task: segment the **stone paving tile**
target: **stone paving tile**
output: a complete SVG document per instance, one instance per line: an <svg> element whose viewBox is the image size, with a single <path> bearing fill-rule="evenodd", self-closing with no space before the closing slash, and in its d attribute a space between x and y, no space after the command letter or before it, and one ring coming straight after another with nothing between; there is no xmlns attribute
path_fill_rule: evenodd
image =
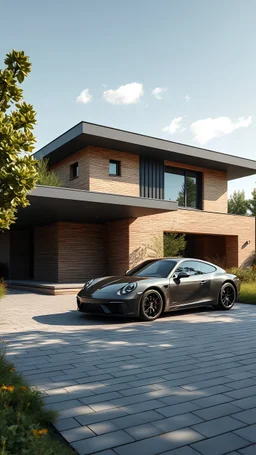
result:
<svg viewBox="0 0 256 455"><path fill-rule="evenodd" d="M132 426L140 425L145 423L154 422L163 418L164 417L157 412L157 411L152 410L144 412L130 415L122 416L124 417L114 418L116 419L112 422L121 429L125 429L129 427L134 427Z"/></svg>
<svg viewBox="0 0 256 455"><path fill-rule="evenodd" d="M256 443L256 424L245 427L235 431L235 434L253 443Z"/></svg>
<svg viewBox="0 0 256 455"><path fill-rule="evenodd" d="M193 429L203 435L209 438L212 437L223 434L228 432L233 431L242 427L246 425L245 424L229 416L224 416L226 417L220 417L220 418L201 423L192 426Z"/></svg>
<svg viewBox="0 0 256 455"><path fill-rule="evenodd" d="M160 408L157 410L159 414L161 414L166 417L169 417L182 414L189 412L196 411L194 410L199 410L198 406L192 401L193 402L189 402L181 403L176 405L168 406L161 408Z"/></svg>
<svg viewBox="0 0 256 455"><path fill-rule="evenodd" d="M255 455L256 451L256 444L254 444L244 449L240 449L239 454L244 455Z"/></svg>
<svg viewBox="0 0 256 455"><path fill-rule="evenodd" d="M247 424L252 424L256 423L256 408L254 408L252 409L247 410L234 414L231 416Z"/></svg>
<svg viewBox="0 0 256 455"><path fill-rule="evenodd" d="M120 429L114 422L108 421L104 421L106 422L103 422L92 424L88 426L96 435L100 435L102 434L116 431Z"/></svg>
<svg viewBox="0 0 256 455"><path fill-rule="evenodd" d="M225 403L227 404L223 404L215 406L210 407L205 409L199 410L194 411L194 414L205 420L210 420L228 415L231 415L239 411L239 408L231 403Z"/></svg>
<svg viewBox="0 0 256 455"><path fill-rule="evenodd" d="M57 419L54 424L54 425L58 431L63 431L78 427L80 427L80 425L77 420L71 417L72 418L62 419Z"/></svg>
<svg viewBox="0 0 256 455"><path fill-rule="evenodd" d="M90 429L86 426L79 426L79 427L67 430L68 431L61 431L61 435L69 442L73 442L88 438L94 437L95 435L95 433Z"/></svg>
<svg viewBox="0 0 256 455"><path fill-rule="evenodd" d="M110 448L115 447L121 444L127 444L135 440L131 436L122 430L118 430L118 431L94 437L79 441L80 442L75 442L71 444L74 449L78 451L79 454L84 455L89 455L95 452L98 452Z"/></svg>
<svg viewBox="0 0 256 455"><path fill-rule="evenodd" d="M192 448L196 449L200 454L207 455L222 455L227 454L232 451L238 449L243 448L249 445L248 441L232 433L228 433L192 444Z"/></svg>
<svg viewBox="0 0 256 455"><path fill-rule="evenodd" d="M169 431L177 430L182 428L191 426L196 424L202 422L202 419L199 418L191 413L186 413L188 414L183 414L176 416L168 418L167 418L154 422L154 425L161 430L162 430L162 433L171 432Z"/></svg>
<svg viewBox="0 0 256 455"><path fill-rule="evenodd" d="M141 425L127 428L126 431L129 434L136 440L146 439L147 438L161 434L162 432L160 429L150 423L146 423Z"/></svg>
<svg viewBox="0 0 256 455"><path fill-rule="evenodd" d="M256 406L256 395L255 395L247 398L245 398L238 400L233 401L232 403L236 406L243 409L248 409L255 408Z"/></svg>
<svg viewBox="0 0 256 455"><path fill-rule="evenodd" d="M163 434L132 443L121 446L114 449L118 455L156 455L169 450L172 449L193 443L202 439L204 437L189 428L184 429L175 431Z"/></svg>
<svg viewBox="0 0 256 455"><path fill-rule="evenodd" d="M199 455L199 452L188 446L184 446L186 447L183 447L169 451L165 452L162 454L160 455ZM230 453L229 455L231 455Z"/></svg>

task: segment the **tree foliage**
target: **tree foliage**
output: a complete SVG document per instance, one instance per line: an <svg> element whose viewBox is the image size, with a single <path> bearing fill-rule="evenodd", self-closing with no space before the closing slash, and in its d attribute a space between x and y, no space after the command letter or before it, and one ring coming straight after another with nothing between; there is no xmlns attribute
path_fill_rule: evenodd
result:
<svg viewBox="0 0 256 455"><path fill-rule="evenodd" d="M20 87L21 84L31 71L31 64L28 57L24 53L13 50L7 54L4 62L6 67L0 71L0 230L8 229L15 220L15 216L18 206L24 207L28 205L27 194L35 185L37 177L37 172L34 159L31 155L34 147L35 138L32 132L36 121L36 114L31 104L27 104L23 99L23 91Z"/></svg>
<svg viewBox="0 0 256 455"><path fill-rule="evenodd" d="M164 255L165 257L169 257L182 256L186 247L187 242L186 239L185 234L169 233L164 233Z"/></svg>
<svg viewBox="0 0 256 455"><path fill-rule="evenodd" d="M62 186L62 183L57 175L54 171L49 170L48 164L49 160L47 159L40 159L37 163L37 169L38 173L37 184L41 185L54 186L58 186L56 187Z"/></svg>
<svg viewBox="0 0 256 455"><path fill-rule="evenodd" d="M228 204L228 213L240 215L246 215L249 205L248 201L245 199L245 195L244 191L243 191L237 190L239 191L234 191L232 195L229 197Z"/></svg>
<svg viewBox="0 0 256 455"><path fill-rule="evenodd" d="M248 202L249 208L250 211L252 216L256 217L256 189L253 189L251 197Z"/></svg>

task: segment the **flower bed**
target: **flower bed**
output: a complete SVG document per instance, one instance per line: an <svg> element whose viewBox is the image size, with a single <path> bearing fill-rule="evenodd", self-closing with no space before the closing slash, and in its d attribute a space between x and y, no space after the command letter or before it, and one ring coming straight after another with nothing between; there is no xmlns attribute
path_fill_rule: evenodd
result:
<svg viewBox="0 0 256 455"><path fill-rule="evenodd" d="M45 410L43 406L43 401L40 392L31 389L24 381L20 375L16 373L14 366L8 363L3 355L0 354L0 455L74 455L74 451L63 443L56 439L49 423L57 416L54 412Z"/></svg>

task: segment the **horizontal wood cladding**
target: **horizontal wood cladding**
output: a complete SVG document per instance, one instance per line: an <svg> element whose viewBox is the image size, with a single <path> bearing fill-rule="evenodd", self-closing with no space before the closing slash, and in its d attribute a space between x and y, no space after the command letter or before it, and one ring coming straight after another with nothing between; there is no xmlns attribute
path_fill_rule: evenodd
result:
<svg viewBox="0 0 256 455"><path fill-rule="evenodd" d="M162 199L164 198L164 163L162 160L158 160L141 158L140 161L140 196L143 197Z"/></svg>

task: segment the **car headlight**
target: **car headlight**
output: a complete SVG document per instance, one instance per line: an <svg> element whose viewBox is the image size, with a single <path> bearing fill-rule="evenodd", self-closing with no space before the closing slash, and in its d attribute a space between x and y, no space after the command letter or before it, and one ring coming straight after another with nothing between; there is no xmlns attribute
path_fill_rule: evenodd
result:
<svg viewBox="0 0 256 455"><path fill-rule="evenodd" d="M87 281L84 286L83 289L87 289L92 283L94 280L92 279L88 281Z"/></svg>
<svg viewBox="0 0 256 455"><path fill-rule="evenodd" d="M125 295L130 293L136 289L137 285L136 281L135 283L131 283L126 285L117 292L118 295Z"/></svg>

